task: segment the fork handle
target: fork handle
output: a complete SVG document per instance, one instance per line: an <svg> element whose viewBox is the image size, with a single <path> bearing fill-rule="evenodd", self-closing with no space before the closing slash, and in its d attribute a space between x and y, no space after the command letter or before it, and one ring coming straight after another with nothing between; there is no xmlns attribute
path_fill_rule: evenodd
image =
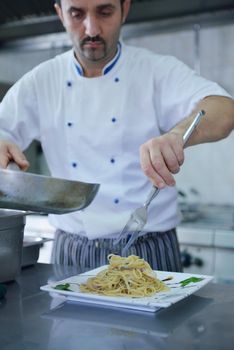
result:
<svg viewBox="0 0 234 350"><path fill-rule="evenodd" d="M204 110L200 110L202 111L198 112L193 121L186 131L185 132L183 136L183 140L184 144L185 146L185 144L188 140L195 128L198 124L203 116L205 115L205 111Z"/></svg>
<svg viewBox="0 0 234 350"><path fill-rule="evenodd" d="M153 185L151 190L144 204L142 205L147 209L153 199L156 197L160 190L159 188Z"/></svg>

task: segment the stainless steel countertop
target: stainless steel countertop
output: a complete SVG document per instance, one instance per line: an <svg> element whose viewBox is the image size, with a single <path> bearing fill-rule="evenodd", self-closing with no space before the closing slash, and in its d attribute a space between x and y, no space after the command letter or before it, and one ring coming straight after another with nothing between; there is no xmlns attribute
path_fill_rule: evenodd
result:
<svg viewBox="0 0 234 350"><path fill-rule="evenodd" d="M0 350L7 350L90 350L95 349L108 350L135 349L154 350L171 349L176 350L205 349L220 350L233 349L234 337L234 285L209 284L195 294L167 309L161 310L155 314L94 307L78 304L62 303L59 299L51 297L48 293L40 291L40 286L45 284L49 281L62 279L77 272L74 268L65 270L51 265L38 264L34 267L25 268L17 281L7 284L8 291L6 300L0 301Z"/></svg>
<svg viewBox="0 0 234 350"><path fill-rule="evenodd" d="M208 205L202 205L198 206L197 210L193 212L193 211L187 213L187 217L191 217L191 220L185 220L181 222L180 227L186 227L203 229L220 230L227 230L234 231L234 206L226 205L212 205L206 204Z"/></svg>

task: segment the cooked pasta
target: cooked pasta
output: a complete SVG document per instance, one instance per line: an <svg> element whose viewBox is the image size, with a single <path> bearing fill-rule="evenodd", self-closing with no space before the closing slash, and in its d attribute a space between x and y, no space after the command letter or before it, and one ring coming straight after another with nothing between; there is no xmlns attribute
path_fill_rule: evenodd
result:
<svg viewBox="0 0 234 350"><path fill-rule="evenodd" d="M167 286L156 277L156 273L152 270L149 264L145 260L138 257L139 256L132 255L125 258L117 255L110 254L108 257L109 265L106 269L100 272L94 277L89 278L86 283L80 285L80 291L83 292L99 294L108 296L141 297L150 296L161 291L170 290Z"/></svg>

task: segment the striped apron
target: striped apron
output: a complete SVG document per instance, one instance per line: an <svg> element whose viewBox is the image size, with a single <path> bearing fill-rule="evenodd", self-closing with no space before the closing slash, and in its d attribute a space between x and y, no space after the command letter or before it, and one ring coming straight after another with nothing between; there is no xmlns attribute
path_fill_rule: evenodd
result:
<svg viewBox="0 0 234 350"><path fill-rule="evenodd" d="M107 258L109 254L113 254L122 255L122 250L126 243L126 238L122 239L117 247L113 245L114 240L109 238L103 238L91 240L85 237L63 231L58 229L55 234L55 239L52 252L52 263L58 265L71 266L75 266L82 270L92 269L108 263ZM155 232L147 233L136 240L129 249L127 255L136 255L147 261L154 270L181 272L182 268L180 256L179 246L175 229L174 229L161 233Z"/></svg>

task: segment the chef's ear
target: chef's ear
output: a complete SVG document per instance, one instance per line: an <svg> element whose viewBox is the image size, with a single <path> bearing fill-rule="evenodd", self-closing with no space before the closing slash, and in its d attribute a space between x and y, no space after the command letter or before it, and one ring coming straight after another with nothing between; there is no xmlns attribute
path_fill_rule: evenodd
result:
<svg viewBox="0 0 234 350"><path fill-rule="evenodd" d="M56 3L55 2L54 7L56 12L60 19L62 23L64 22L63 17L63 15L61 7Z"/></svg>
<svg viewBox="0 0 234 350"><path fill-rule="evenodd" d="M127 17L128 13L130 9L131 4L131 0L124 0L123 5L122 3L123 14L122 23L124 23Z"/></svg>

